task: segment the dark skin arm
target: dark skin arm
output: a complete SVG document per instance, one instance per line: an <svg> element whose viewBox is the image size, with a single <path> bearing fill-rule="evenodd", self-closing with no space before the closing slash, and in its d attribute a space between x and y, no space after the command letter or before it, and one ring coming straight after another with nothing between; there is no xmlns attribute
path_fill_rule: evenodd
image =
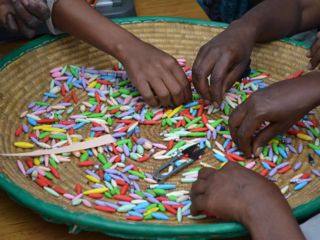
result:
<svg viewBox="0 0 320 240"><path fill-rule="evenodd" d="M199 173L198 179L193 185L191 191L191 197L192 203L191 210L193 215L205 212L208 215L215 216L221 219L237 221L245 225L249 231L253 240L281 240L285 239L296 240L301 240L305 239L296 221L293 216L289 205L282 195L277 186L267 180L256 173L241 166L235 163L229 162L223 169L218 171L210 168L204 168Z"/></svg>
<svg viewBox="0 0 320 240"><path fill-rule="evenodd" d="M205 98L213 102L217 105L221 104L225 92L240 78L246 67L249 61L254 44L258 42L264 42L278 39L305 30L317 27L320 22L320 2L316 0L265 0L249 11L248 13L238 20L233 22L226 30L201 47L193 66L193 82L198 92ZM206 78L211 75L209 83Z"/></svg>
<svg viewBox="0 0 320 240"><path fill-rule="evenodd" d="M54 6L52 17L55 26L60 29L73 35L85 41L110 54L122 62L125 67L132 82L137 88L147 103L152 106L162 105L167 106L171 103L179 105L191 100L191 90L190 85L184 73L174 58L166 53L139 39L124 29L108 20L86 4L84 1L72 0L66 1L58 1Z"/></svg>
<svg viewBox="0 0 320 240"><path fill-rule="evenodd" d="M306 114L314 108L320 105L320 72L312 72L302 77L289 80L281 81L253 94L247 101L237 107L232 113L229 120L229 124L233 139L244 152L247 157L253 153L257 156L261 152L261 148L270 140L275 136L286 132L291 126L302 118ZM270 123L267 127L263 128L257 135L255 133L265 121Z"/></svg>

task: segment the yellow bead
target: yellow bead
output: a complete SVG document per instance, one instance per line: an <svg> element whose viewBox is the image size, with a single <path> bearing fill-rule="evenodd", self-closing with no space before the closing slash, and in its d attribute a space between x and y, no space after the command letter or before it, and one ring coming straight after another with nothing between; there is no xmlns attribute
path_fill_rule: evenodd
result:
<svg viewBox="0 0 320 240"><path fill-rule="evenodd" d="M14 145L16 147L26 149L33 148L34 146L34 144L27 142L15 142Z"/></svg>
<svg viewBox="0 0 320 240"><path fill-rule="evenodd" d="M98 84L96 83L98 82L95 81L91 82L88 86L88 88L93 88Z"/></svg>
<svg viewBox="0 0 320 240"><path fill-rule="evenodd" d="M42 128L43 131L52 132L56 132L65 133L66 131L66 129L63 129L51 127L46 127Z"/></svg>
<svg viewBox="0 0 320 240"><path fill-rule="evenodd" d="M35 164L33 165L39 166L41 163L39 158L34 158L33 163Z"/></svg>
<svg viewBox="0 0 320 240"><path fill-rule="evenodd" d="M306 141L313 141L313 139L308 135L302 133L298 133L297 136L299 138Z"/></svg>
<svg viewBox="0 0 320 240"><path fill-rule="evenodd" d="M164 118L168 116L172 111L172 109L167 110L163 115L162 118Z"/></svg>
<svg viewBox="0 0 320 240"><path fill-rule="evenodd" d="M45 127L52 127L52 125L46 125L48 124L44 125L41 125L33 127L33 130L41 130Z"/></svg>
<svg viewBox="0 0 320 240"><path fill-rule="evenodd" d="M269 141L269 144L271 144L275 143L277 145L280 143L279 140L275 139L273 139Z"/></svg>
<svg viewBox="0 0 320 240"><path fill-rule="evenodd" d="M146 216L154 212L156 212L160 209L157 207L150 209L143 214L145 216Z"/></svg>
<svg viewBox="0 0 320 240"><path fill-rule="evenodd" d="M171 118L172 117L180 111L183 107L183 105L181 105L177 107L169 113L167 115L168 118Z"/></svg>
<svg viewBox="0 0 320 240"><path fill-rule="evenodd" d="M107 189L109 188L96 188L98 189L94 189L88 190L83 192L84 195L95 194L103 193L109 190Z"/></svg>
<svg viewBox="0 0 320 240"><path fill-rule="evenodd" d="M90 181L94 183L100 183L100 180L90 175L86 175L86 178Z"/></svg>

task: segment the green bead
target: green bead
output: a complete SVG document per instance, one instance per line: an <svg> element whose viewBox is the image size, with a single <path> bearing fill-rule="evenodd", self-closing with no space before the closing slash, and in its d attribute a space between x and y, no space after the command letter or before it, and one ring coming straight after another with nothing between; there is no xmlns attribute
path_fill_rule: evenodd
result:
<svg viewBox="0 0 320 240"><path fill-rule="evenodd" d="M146 206L146 210L149 210L157 207L158 204L156 203L152 204L150 204L147 208Z"/></svg>
<svg viewBox="0 0 320 240"><path fill-rule="evenodd" d="M156 194L153 190L149 189L147 189L146 192L150 194L154 197L156 196Z"/></svg>
<svg viewBox="0 0 320 240"><path fill-rule="evenodd" d="M152 220L153 218L151 214L150 214L146 216L144 216L144 220Z"/></svg>
<svg viewBox="0 0 320 240"><path fill-rule="evenodd" d="M50 132L44 132L39 135L39 139L42 139L48 136L49 134L50 136Z"/></svg>
<svg viewBox="0 0 320 240"><path fill-rule="evenodd" d="M177 197L175 196L168 196L168 198L170 201L174 201L174 203L177 199Z"/></svg>
<svg viewBox="0 0 320 240"><path fill-rule="evenodd" d="M157 188L153 189L153 190L156 195L161 195L159 196L164 195L168 192L167 191L163 189L158 189Z"/></svg>
<svg viewBox="0 0 320 240"><path fill-rule="evenodd" d="M51 173L49 172L45 172L45 177L49 179L49 180L53 180L53 177Z"/></svg>
<svg viewBox="0 0 320 240"><path fill-rule="evenodd" d="M133 192L143 198L145 198L145 196L143 192L136 190Z"/></svg>
<svg viewBox="0 0 320 240"><path fill-rule="evenodd" d="M89 156L88 152L84 152L80 157L80 162L82 162L88 160Z"/></svg>
<svg viewBox="0 0 320 240"><path fill-rule="evenodd" d="M166 209L163 204L159 203L158 206L159 210L162 212L166 212Z"/></svg>
<svg viewBox="0 0 320 240"><path fill-rule="evenodd" d="M111 162L107 162L107 163L103 165L102 169L105 170L109 169L112 165L112 163Z"/></svg>
<svg viewBox="0 0 320 240"><path fill-rule="evenodd" d="M55 160L51 158L49 158L49 162L51 166L57 169L58 167L58 166Z"/></svg>
<svg viewBox="0 0 320 240"><path fill-rule="evenodd" d="M112 194L111 193L107 191L108 192L104 192L105 197L110 198L108 199L112 199Z"/></svg>
<svg viewBox="0 0 320 240"><path fill-rule="evenodd" d="M108 163L103 154L101 153L99 153L97 157L98 157L98 159L101 163L105 165L106 164Z"/></svg>
<svg viewBox="0 0 320 240"><path fill-rule="evenodd" d="M122 87L130 83L130 81L128 80L122 80L124 81L120 81L118 84L119 87Z"/></svg>
<svg viewBox="0 0 320 240"><path fill-rule="evenodd" d="M131 174L140 178L143 179L145 178L144 174L142 174L142 173L132 170L127 171Z"/></svg>

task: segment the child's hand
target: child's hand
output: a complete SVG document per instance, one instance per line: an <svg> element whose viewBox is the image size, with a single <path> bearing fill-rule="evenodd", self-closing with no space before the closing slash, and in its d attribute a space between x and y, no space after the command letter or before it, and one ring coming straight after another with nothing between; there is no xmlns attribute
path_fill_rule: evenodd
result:
<svg viewBox="0 0 320 240"><path fill-rule="evenodd" d="M275 185L259 175L255 172L242 167L236 163L230 162L219 171L209 168L204 168L199 172L198 179L192 186L191 193L191 198L192 202L191 211L193 215L203 213L209 216L215 216L221 219L237 221L245 225L250 232L252 239L270 239L277 240L283 239L300 240L304 239L297 223L293 217L289 206L279 190Z"/></svg>
<svg viewBox="0 0 320 240"><path fill-rule="evenodd" d="M134 46L132 48L132 44L126 44L130 47L126 52L126 56L121 59L125 67L132 82L137 88L147 103L151 106L157 106L160 104L163 106L167 106L173 103L178 106L191 100L192 97L190 84L181 68L175 59L166 53L148 44L141 41L136 41Z"/></svg>
<svg viewBox="0 0 320 240"><path fill-rule="evenodd" d="M19 31L29 38L34 37L35 33L35 28L40 25L43 21L47 20L50 16L50 11L48 7L44 1L42 0L11 0L12 3L15 11L15 20L18 31Z"/></svg>
<svg viewBox="0 0 320 240"><path fill-rule="evenodd" d="M197 90L202 96L202 97L219 105L221 104L224 94L236 81L240 79L250 60L250 57L253 46L253 40L250 32L244 28L231 25L229 28L215 37L210 41L201 47L193 66L193 82ZM208 79L207 79L211 74L209 86Z"/></svg>
<svg viewBox="0 0 320 240"><path fill-rule="evenodd" d="M307 56L310 60L309 66L308 66L310 70L314 69L319 65L320 61L320 32L318 32L315 40L310 50L308 51Z"/></svg>
<svg viewBox="0 0 320 240"><path fill-rule="evenodd" d="M285 133L289 128L311 110L320 104L320 75L316 71L303 77L290 80L281 81L253 94L247 101L237 107L232 113L229 120L229 125L233 139L244 152L246 156L250 156L254 152L257 156L265 144L274 137L279 134ZM271 123L257 134L256 132L265 121Z"/></svg>

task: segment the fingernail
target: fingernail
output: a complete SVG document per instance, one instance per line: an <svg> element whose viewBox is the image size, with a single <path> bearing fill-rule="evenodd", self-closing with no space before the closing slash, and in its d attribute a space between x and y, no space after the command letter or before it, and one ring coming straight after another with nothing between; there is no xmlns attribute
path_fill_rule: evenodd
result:
<svg viewBox="0 0 320 240"><path fill-rule="evenodd" d="M309 49L306 54L307 55L305 56L310 58L311 55L311 51Z"/></svg>
<svg viewBox="0 0 320 240"><path fill-rule="evenodd" d="M219 104L215 101L214 100L213 104L215 108L219 108Z"/></svg>
<svg viewBox="0 0 320 240"><path fill-rule="evenodd" d="M18 27L11 13L10 13L7 15L6 24L9 29L10 30L16 32L18 29Z"/></svg>
<svg viewBox="0 0 320 240"><path fill-rule="evenodd" d="M312 64L310 62L307 67L309 70L312 70Z"/></svg>
<svg viewBox="0 0 320 240"><path fill-rule="evenodd" d="M255 152L255 156L258 157L262 151L262 147L258 147Z"/></svg>

